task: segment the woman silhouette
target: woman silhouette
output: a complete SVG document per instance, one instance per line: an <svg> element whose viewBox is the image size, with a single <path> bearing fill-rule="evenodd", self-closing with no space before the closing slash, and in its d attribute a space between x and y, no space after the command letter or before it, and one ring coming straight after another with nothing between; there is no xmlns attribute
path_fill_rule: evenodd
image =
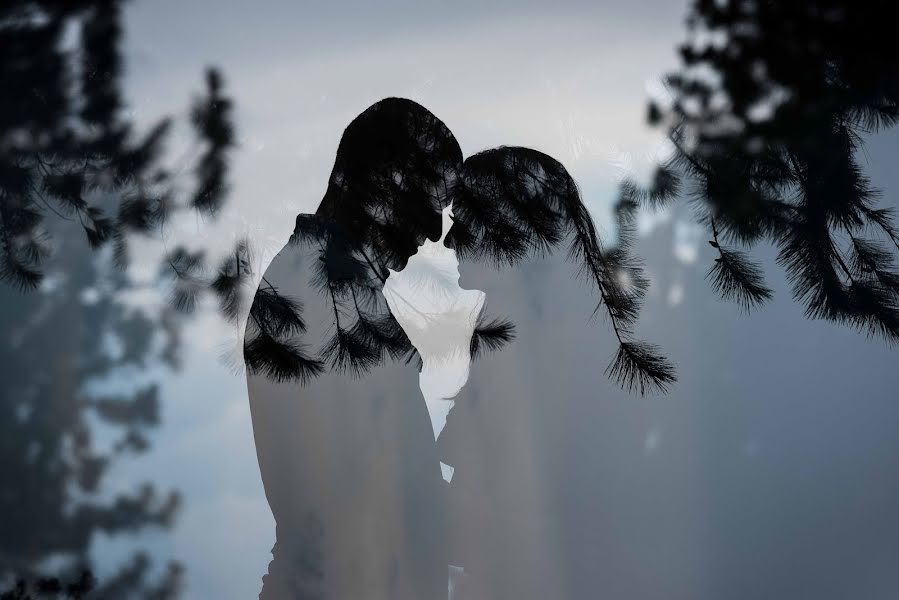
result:
<svg viewBox="0 0 899 600"><path fill-rule="evenodd" d="M467 158L451 194L455 222L447 243L461 255L461 285L484 292L488 308L501 314L504 321L492 323L514 328L514 342L487 357L479 357L476 335L470 377L456 398L438 442L441 461L456 469L447 500L449 562L465 567L464 590L459 596L466 600L570 598L571 567L590 555L590 548L565 536L579 527L570 520L571 493L578 478L567 466L561 448L567 444L578 407L595 405L608 373L637 387L666 384L672 377L668 366L648 345L631 341L630 330L646 283L627 251L632 227L630 206L619 206L619 246L603 249L573 179L558 161L536 150L518 147L499 147ZM599 357L610 354L615 337L603 339L588 323L600 308L605 308L620 342L618 354L606 373L597 368Z"/></svg>

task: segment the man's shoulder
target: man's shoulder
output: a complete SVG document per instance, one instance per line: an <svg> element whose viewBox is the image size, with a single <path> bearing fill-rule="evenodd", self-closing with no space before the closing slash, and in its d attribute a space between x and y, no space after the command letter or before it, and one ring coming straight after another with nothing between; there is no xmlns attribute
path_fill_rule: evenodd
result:
<svg viewBox="0 0 899 600"><path fill-rule="evenodd" d="M265 287L271 286L288 291L296 291L305 290L312 285L319 253L314 244L306 243L299 243L292 237L280 250L266 267L260 286Z"/></svg>

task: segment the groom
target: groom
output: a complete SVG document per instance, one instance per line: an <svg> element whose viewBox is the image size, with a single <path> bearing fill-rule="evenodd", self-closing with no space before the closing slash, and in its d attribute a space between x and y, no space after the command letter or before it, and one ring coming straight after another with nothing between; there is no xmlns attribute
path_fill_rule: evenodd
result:
<svg viewBox="0 0 899 600"><path fill-rule="evenodd" d="M443 485L428 413L419 388L416 352L386 306L382 288L391 270L402 271L407 260L426 239L437 240L441 233L441 210L463 163L460 148L447 127L423 107L408 100L387 98L358 115L343 134L325 196L314 215L299 215L293 237L268 267L256 294L246 327L245 356L253 428L265 492L276 521L276 541L260 598L362 598L370 600L427 600L447 597L447 559L443 537Z"/></svg>

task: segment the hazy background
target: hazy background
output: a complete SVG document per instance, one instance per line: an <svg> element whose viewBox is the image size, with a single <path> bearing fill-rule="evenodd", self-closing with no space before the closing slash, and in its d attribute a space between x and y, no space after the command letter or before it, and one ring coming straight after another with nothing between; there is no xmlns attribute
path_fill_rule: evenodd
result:
<svg viewBox="0 0 899 600"><path fill-rule="evenodd" d="M565 408L571 427L555 440L564 489L557 495L571 546L579 551L567 554L567 598L636 598L889 598L899 589L899 451L896 352L851 330L803 319L767 249L762 248L776 300L749 318L717 299L702 278L714 255L686 214L676 212L645 219L640 248L653 282L640 330L677 363L680 381L669 396L640 398L623 394L611 382L591 392L593 402ZM342 129L365 107L386 96L405 96L420 102L450 126L466 155L501 144L533 146L560 160L578 182L599 225L608 233L617 180L632 170L641 176L661 149L661 134L644 126L646 101L660 75L676 65L675 47L683 35L684 2L596 3L427 2L234 3L133 1L126 15L127 94L138 123L150 124L165 113L184 117L184 90L199 90L198 75L209 64L220 66L235 102L239 144L229 177L233 187L224 216L193 243L223 250L246 231L271 250L287 240L296 213L313 210L322 196ZM184 504L172 531L94 540L100 575L128 546L148 544L159 560L177 559L186 566L187 598L253 597L258 591L275 533L258 472L243 378L232 374L219 356L234 344L234 330L212 315L190 322L183 370L164 377L162 425L153 433L153 451L136 459L118 461L107 481L112 488L145 479L182 491ZM890 200L899 187L893 164L899 139L895 133L872 140L867 149L867 172ZM595 359L602 369L616 349L603 323L595 324L596 335L608 340L606 354ZM173 156L192 152L186 133L172 141Z"/></svg>

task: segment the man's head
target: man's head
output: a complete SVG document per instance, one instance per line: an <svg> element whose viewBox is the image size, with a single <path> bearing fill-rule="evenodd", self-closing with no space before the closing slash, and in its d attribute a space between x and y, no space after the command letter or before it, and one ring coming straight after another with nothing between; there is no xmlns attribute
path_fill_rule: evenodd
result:
<svg viewBox="0 0 899 600"><path fill-rule="evenodd" d="M462 168L462 152L456 140L446 125L421 105L407 99L387 98L371 106L352 121L342 136L326 193L315 215L334 222L350 240L372 254L371 259L388 268L402 268L406 261L426 239L437 240L441 231L441 209L449 203L448 195Z"/></svg>

